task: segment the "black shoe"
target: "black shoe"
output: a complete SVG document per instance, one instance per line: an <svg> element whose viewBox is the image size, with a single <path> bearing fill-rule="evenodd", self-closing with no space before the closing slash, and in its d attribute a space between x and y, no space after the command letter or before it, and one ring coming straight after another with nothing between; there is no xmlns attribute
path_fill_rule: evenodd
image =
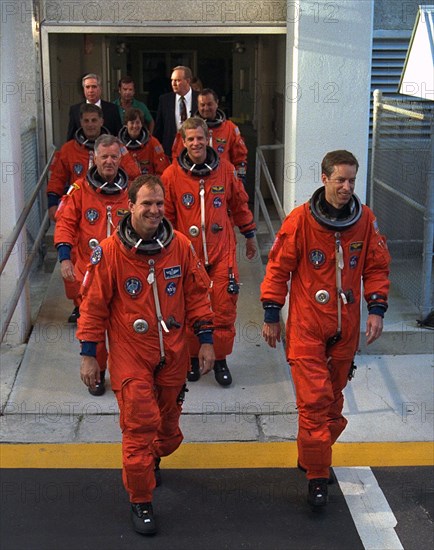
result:
<svg viewBox="0 0 434 550"><path fill-rule="evenodd" d="M151 535L155 534L157 530L155 520L153 514L153 508L151 502L146 502L144 503L131 503L131 517L134 529L138 532L145 535Z"/></svg>
<svg viewBox="0 0 434 550"><path fill-rule="evenodd" d="M335 483L336 479L336 478L332 469L330 467L330 474L328 480L328 485L331 485ZM307 472L306 468L303 467L297 459L297 468L301 471L305 473Z"/></svg>
<svg viewBox="0 0 434 550"><path fill-rule="evenodd" d="M93 396L102 396L105 392L105 369L104 371L100 371L100 382L95 385L95 389L88 388L89 393Z"/></svg>
<svg viewBox="0 0 434 550"><path fill-rule="evenodd" d="M215 378L218 383L223 386L229 386L232 382L232 377L227 365L226 359L221 360L216 360L214 366L214 370Z"/></svg>
<svg viewBox="0 0 434 550"><path fill-rule="evenodd" d="M76 306L68 318L68 323L76 323L78 318L80 317L79 308L80 307Z"/></svg>
<svg viewBox="0 0 434 550"><path fill-rule="evenodd" d="M201 375L200 374L199 365L199 361L197 357L192 357L191 360L191 368L187 374L187 380L191 382L198 381Z"/></svg>
<svg viewBox="0 0 434 550"><path fill-rule="evenodd" d="M314 508L323 507L327 505L328 497L328 478L317 478L309 480L308 491L308 495L307 499L309 504Z"/></svg>
<svg viewBox="0 0 434 550"><path fill-rule="evenodd" d="M159 487L160 486L162 482L160 466L161 458L156 458L155 461L154 469L154 473L156 485L156 487Z"/></svg>

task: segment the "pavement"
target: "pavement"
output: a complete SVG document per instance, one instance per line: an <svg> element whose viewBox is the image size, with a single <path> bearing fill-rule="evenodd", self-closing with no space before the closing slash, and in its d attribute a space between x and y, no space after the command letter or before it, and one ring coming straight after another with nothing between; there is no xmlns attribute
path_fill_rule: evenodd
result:
<svg viewBox="0 0 434 550"><path fill-rule="evenodd" d="M305 479L295 468L296 460L297 411L293 386L282 346L271 350L261 339L262 312L258 290L265 269L259 259L249 263L239 251L241 289L239 302L236 343L229 364L235 382L223 389L215 381L212 373L189 385L181 419L185 442L174 454L163 460L165 484L156 496L162 516L162 538L146 542L150 548L316 548L369 548L376 550L429 547L432 539L433 435L434 331L417 327L417 310L392 293L383 337L369 348L365 348L362 321L361 352L356 356L357 372L345 391L345 415L350 423L334 448L333 463L338 482L332 490L326 519L305 514ZM5 550L24 548L106 548L141 547L130 529L127 517L114 522L110 519L125 513L127 500L120 482L121 455L117 405L108 380L106 395L92 398L79 378L79 346L74 336L75 326L65 322L72 308L64 296L59 267L55 267L29 341L22 346L1 345L0 473L2 494ZM25 526L16 511L36 498L40 509ZM94 502L109 504L106 517L92 502L91 486L99 493ZM184 518L204 516L206 539L198 524ZM429 504L420 504L420 487L428 486ZM67 517L76 512L79 503L81 519L76 528ZM413 536L402 546L409 532L399 528L408 522ZM386 480L379 495L377 478ZM302 539L306 532L313 533L309 543ZM325 528L334 540L321 538ZM397 502L391 513L387 500ZM88 534L95 524L105 527ZM176 512L178 519L173 524L169 517ZM57 530L47 517L59 522ZM402 501L403 490L412 492ZM381 504L379 509L370 508L371 503ZM264 491L273 493L268 501ZM71 487L79 492L71 497ZM228 530L221 526L223 517ZM116 492L107 497L106 490Z"/></svg>
<svg viewBox="0 0 434 550"><path fill-rule="evenodd" d="M51 276L45 296L27 345L14 347L2 346L1 395L1 441L5 443L65 443L120 442L120 434L117 422L117 405L108 381L106 395L92 398L79 378L79 345L74 336L76 326L66 323L72 304L65 298L58 263ZM259 286L265 270L260 260L247 261L239 247L240 280L242 284L239 302L235 347L229 363L235 381L229 388L222 388L216 382L212 373L189 385L182 416L182 426L186 442L294 442L296 438L297 418L294 391L282 345L273 350L265 344L261 336L263 312L259 299ZM383 442L426 442L432 440L433 380L434 330L419 328L416 322L417 310L393 293L386 318L383 336L366 350L362 319L361 352L356 358L357 373L345 392L345 411L350 423L341 438L340 443ZM407 348L412 353L400 354Z"/></svg>

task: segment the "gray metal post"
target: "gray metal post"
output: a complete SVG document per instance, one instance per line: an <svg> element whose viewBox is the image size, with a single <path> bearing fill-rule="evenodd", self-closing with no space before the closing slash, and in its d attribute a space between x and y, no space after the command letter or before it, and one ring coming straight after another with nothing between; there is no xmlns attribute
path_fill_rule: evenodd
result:
<svg viewBox="0 0 434 550"><path fill-rule="evenodd" d="M421 307L422 319L426 317L434 307L432 301L432 271L433 257L434 235L434 116L431 121L431 142L430 169L427 174L427 185L426 206L424 218L424 245L423 249L422 288L422 300Z"/></svg>
<svg viewBox="0 0 434 550"><path fill-rule="evenodd" d="M382 98L382 92L376 88L373 93L374 102L373 103L373 118L372 139L371 162L370 178L369 199L369 205L371 209L374 209L374 183L376 158L376 154L378 145L377 134L378 116L378 112Z"/></svg>

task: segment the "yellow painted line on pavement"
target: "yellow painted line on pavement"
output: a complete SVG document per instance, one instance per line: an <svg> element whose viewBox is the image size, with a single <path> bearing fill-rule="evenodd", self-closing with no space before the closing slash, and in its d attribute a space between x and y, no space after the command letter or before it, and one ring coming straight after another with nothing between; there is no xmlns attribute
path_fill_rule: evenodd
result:
<svg viewBox="0 0 434 550"><path fill-rule="evenodd" d="M235 442L233 443L185 443L171 456L164 458L164 467L185 469L254 468L294 468L297 460L297 447L295 442ZM6 443L0 445L0 468L36 468L81 469L118 469L122 467L121 443L39 444L20 444ZM434 444L430 442L371 442L369 443L336 443L333 448L333 465L345 467L356 466L384 467L389 466L434 466Z"/></svg>

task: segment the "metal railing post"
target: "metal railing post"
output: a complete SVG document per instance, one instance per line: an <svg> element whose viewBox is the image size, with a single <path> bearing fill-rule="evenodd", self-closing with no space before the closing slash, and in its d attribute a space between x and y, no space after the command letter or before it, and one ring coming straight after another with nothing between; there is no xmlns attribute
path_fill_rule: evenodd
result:
<svg viewBox="0 0 434 550"><path fill-rule="evenodd" d="M424 245L423 250L422 279L421 306L422 320L429 314L432 307L432 271L433 257L434 235L434 116L431 121L431 129L430 168L427 174L427 183L426 206L424 218Z"/></svg>
<svg viewBox="0 0 434 550"><path fill-rule="evenodd" d="M374 178L375 170L376 154L378 145L377 138L378 113L380 106L382 98L382 93L380 90L376 89L373 94L374 101L373 104L373 117L372 140L371 163L370 177L369 198L369 205L372 210L374 207Z"/></svg>

